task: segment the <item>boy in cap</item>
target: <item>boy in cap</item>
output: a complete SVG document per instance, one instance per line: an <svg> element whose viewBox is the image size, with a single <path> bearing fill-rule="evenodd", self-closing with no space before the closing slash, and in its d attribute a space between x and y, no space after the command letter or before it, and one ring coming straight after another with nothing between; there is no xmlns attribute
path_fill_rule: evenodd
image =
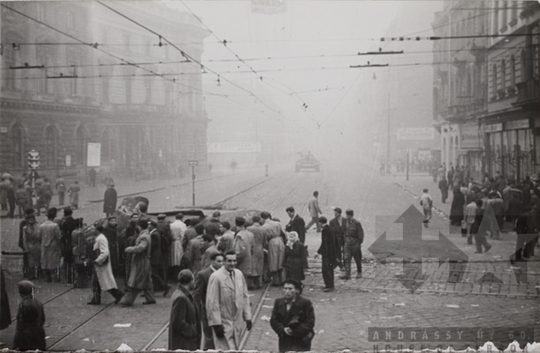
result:
<svg viewBox="0 0 540 353"><path fill-rule="evenodd" d="M16 332L14 338L13 349L22 351L29 350L34 350L38 349L43 351L46 350L45 333L44 329L45 317L43 306L39 301L34 298L34 284L26 279L18 283L19 293L21 297L21 301L18 308Z"/></svg>

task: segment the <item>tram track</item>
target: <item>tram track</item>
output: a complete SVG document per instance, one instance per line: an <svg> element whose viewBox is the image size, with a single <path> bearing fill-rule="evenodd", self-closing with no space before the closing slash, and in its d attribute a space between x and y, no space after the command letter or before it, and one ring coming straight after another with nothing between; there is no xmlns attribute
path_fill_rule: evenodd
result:
<svg viewBox="0 0 540 353"><path fill-rule="evenodd" d="M111 309L116 306L111 302L81 322L77 324L70 330L62 335L53 342L47 345L47 350L52 350L68 339L90 323L101 317ZM284 196L280 198L268 208L271 213L275 212L291 201L305 182L301 177L298 181ZM141 347L137 350L142 351L147 350L166 333L169 327L169 322L167 321L154 336ZM266 284L260 297L256 305L252 321L256 321L261 309L264 299L270 289L270 284ZM216 204L227 202L248 192L255 189L259 186L270 180L271 178L251 186L232 195L223 200L217 202ZM284 184L280 183L273 188L256 201L251 203L247 208L252 207L258 203L264 198L282 188ZM44 306L62 297L73 290L72 287L57 294L43 302ZM306 200L300 214L303 214L306 210L310 193L314 186L320 181L320 177L316 177L313 182ZM249 337L250 331L245 331L242 337L240 350L242 349ZM17 320L13 318L12 322Z"/></svg>

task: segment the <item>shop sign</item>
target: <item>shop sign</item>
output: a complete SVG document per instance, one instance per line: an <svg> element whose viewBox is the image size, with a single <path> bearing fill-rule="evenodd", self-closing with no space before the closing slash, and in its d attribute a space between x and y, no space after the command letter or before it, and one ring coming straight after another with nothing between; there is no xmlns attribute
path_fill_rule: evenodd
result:
<svg viewBox="0 0 540 353"><path fill-rule="evenodd" d="M497 124L493 124L485 125L485 132L488 133L500 131L502 131L503 128L502 123L495 123Z"/></svg>
<svg viewBox="0 0 540 353"><path fill-rule="evenodd" d="M470 125L468 126L460 126L461 137L460 139L461 143L460 147L463 149L481 149L481 140L479 134L479 125Z"/></svg>
<svg viewBox="0 0 540 353"><path fill-rule="evenodd" d="M434 140L434 127L422 127L420 128L399 128L397 131L397 137L398 141L424 140Z"/></svg>
<svg viewBox="0 0 540 353"><path fill-rule="evenodd" d="M528 129L529 127L529 120L527 119L521 119L523 120L510 121L505 123L505 129L508 130L524 129Z"/></svg>

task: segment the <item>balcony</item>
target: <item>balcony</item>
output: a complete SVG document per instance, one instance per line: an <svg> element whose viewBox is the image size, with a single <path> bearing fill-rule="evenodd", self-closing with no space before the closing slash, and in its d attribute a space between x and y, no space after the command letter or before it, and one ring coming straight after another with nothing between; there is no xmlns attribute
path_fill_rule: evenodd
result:
<svg viewBox="0 0 540 353"><path fill-rule="evenodd" d="M531 78L524 81L516 84L517 89L518 97L514 105L519 105L536 104L540 103L540 80L537 78Z"/></svg>
<svg viewBox="0 0 540 353"><path fill-rule="evenodd" d="M452 120L463 118L465 118L470 115L484 111L486 108L485 99L476 99L467 104L452 105L448 107L448 112L447 119Z"/></svg>

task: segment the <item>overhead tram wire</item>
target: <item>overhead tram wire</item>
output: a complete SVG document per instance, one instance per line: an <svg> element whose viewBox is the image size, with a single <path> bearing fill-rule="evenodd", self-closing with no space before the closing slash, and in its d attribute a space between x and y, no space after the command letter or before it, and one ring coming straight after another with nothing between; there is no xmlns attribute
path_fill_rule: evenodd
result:
<svg viewBox="0 0 540 353"><path fill-rule="evenodd" d="M261 99L255 94L251 91L229 80L200 62L185 52L165 37L157 32L147 27L140 23L125 15L119 11L107 5L100 1L97 1L98 3L107 8L111 11L146 30L155 35L159 37L181 53L181 55L196 63L210 72L221 78L225 81L241 90L249 93L256 99L269 109L285 118L285 116L281 112L276 110L269 105ZM277 119L280 121L282 119Z"/></svg>
<svg viewBox="0 0 540 353"><path fill-rule="evenodd" d="M193 87L179 82L175 79L168 79L163 75L155 72L151 70L146 69L136 64L130 62L118 56L101 49L97 46L92 43L87 43L70 34L69 34L43 22L1 3L0 2L0 6L1 6L9 10L52 30L68 37L82 44L85 44L105 54L123 62L127 65L136 67L144 71L148 72L154 76L159 77L175 84L195 90L205 94L205 91L196 87ZM280 112L275 111L275 110L268 106L261 100L257 97L260 101L270 109L275 112L283 116ZM247 92L251 93L251 92L231 82L234 85L238 87ZM271 117L273 118L283 123L282 119ZM98 77L105 77L108 75L102 75ZM231 100L233 102L239 104L237 101ZM74 79L72 78L66 77L65 79ZM137 75L133 75L130 77L134 77ZM42 76L40 79L44 79Z"/></svg>

